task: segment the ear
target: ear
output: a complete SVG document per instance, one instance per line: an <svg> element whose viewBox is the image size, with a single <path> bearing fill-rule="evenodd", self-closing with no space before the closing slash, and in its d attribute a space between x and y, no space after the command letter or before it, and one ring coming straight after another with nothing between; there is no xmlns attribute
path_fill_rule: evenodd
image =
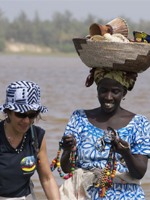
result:
<svg viewBox="0 0 150 200"><path fill-rule="evenodd" d="M6 115L10 114L11 111L9 109L5 109L4 112Z"/></svg>
<svg viewBox="0 0 150 200"><path fill-rule="evenodd" d="M7 123L10 123L11 121L10 117L11 111L8 109L6 109L5 111L6 117L5 115L6 119L5 119Z"/></svg>

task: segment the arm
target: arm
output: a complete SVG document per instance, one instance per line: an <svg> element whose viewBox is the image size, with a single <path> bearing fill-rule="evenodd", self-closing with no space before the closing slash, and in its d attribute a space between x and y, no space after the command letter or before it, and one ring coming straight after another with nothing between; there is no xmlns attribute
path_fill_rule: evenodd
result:
<svg viewBox="0 0 150 200"><path fill-rule="evenodd" d="M141 179L144 175L146 173L147 167L148 159L147 155L144 155L132 154L129 148L125 148L129 146L129 144L125 141L119 138L120 139L115 139L114 143L116 152L122 155L122 156L124 160L125 161L130 173L132 176L133 177L137 179ZM120 143L124 146L122 146L118 143L122 142Z"/></svg>
<svg viewBox="0 0 150 200"><path fill-rule="evenodd" d="M37 173L38 171L40 181L46 196L48 200L60 200L60 197L58 187L56 182L54 178L50 169L50 167L47 155L46 146L45 136L44 136L40 149L39 153L38 154L39 157L41 162L37 164Z"/></svg>
<svg viewBox="0 0 150 200"><path fill-rule="evenodd" d="M130 173L132 176L133 177L139 179L143 178L143 177L145 174L147 169L148 157L145 155L131 154L130 150L128 150L123 156L124 159L126 163Z"/></svg>

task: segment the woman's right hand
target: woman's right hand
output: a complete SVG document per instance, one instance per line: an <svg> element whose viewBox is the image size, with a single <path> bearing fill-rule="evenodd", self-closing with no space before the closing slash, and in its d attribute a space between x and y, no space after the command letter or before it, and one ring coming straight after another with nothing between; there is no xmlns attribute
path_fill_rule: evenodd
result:
<svg viewBox="0 0 150 200"><path fill-rule="evenodd" d="M76 140L74 136L72 135L66 135L62 137L63 143L63 152L61 158L61 167L64 173L69 173L71 172L72 164L71 160L72 154L72 149L74 148L75 151L76 149Z"/></svg>
<svg viewBox="0 0 150 200"><path fill-rule="evenodd" d="M63 149L66 151L72 152L71 151L75 146L76 148L76 140L74 136L72 135L67 135L62 137L63 143Z"/></svg>

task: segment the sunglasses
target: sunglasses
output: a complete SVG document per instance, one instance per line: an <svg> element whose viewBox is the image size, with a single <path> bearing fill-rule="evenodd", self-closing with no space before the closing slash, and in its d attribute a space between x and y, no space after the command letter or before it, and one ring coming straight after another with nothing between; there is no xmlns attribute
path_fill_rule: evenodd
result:
<svg viewBox="0 0 150 200"><path fill-rule="evenodd" d="M19 118L23 118L23 119L27 117L30 119L35 119L39 113L40 112L35 112L27 114L25 113L14 112L15 116Z"/></svg>

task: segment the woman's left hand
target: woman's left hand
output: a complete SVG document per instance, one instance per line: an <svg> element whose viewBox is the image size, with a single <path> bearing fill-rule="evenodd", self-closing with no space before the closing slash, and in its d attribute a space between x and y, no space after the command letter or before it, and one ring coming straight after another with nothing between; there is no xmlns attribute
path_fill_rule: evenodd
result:
<svg viewBox="0 0 150 200"><path fill-rule="evenodd" d="M125 141L121 139L116 131L113 131L112 135L112 139L111 143L114 147L115 152L120 154L124 160L132 177L139 179L141 179L144 175L146 171L147 167L148 157L145 155L136 154L132 154L130 150L130 144Z"/></svg>
<svg viewBox="0 0 150 200"><path fill-rule="evenodd" d="M119 139L119 135L117 134L112 136L114 137L113 138L111 144L114 145L115 151L120 154L121 154L121 155L125 153L125 152L130 150L130 146L129 143L128 143L120 138Z"/></svg>

